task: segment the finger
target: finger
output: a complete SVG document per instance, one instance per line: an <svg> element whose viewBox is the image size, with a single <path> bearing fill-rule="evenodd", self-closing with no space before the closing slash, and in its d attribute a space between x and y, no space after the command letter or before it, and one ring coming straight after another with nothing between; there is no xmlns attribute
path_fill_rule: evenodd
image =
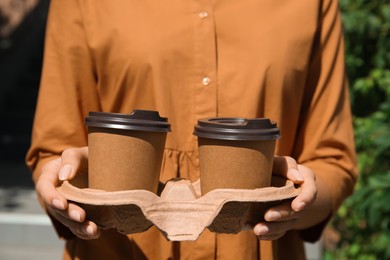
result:
<svg viewBox="0 0 390 260"><path fill-rule="evenodd" d="M85 221L86 217L86 213L82 208L77 205L72 203L68 203L68 207L64 210L55 210L57 215L58 214L61 215L61 216L70 220L75 221L81 223Z"/></svg>
<svg viewBox="0 0 390 260"><path fill-rule="evenodd" d="M273 174L281 176L293 181L294 183L298 184L303 183L304 179L303 175L299 172L297 163L292 157L284 156L276 156L274 157L273 166Z"/></svg>
<svg viewBox="0 0 390 260"><path fill-rule="evenodd" d="M84 237L83 239L96 239L100 237L100 230L97 225L93 222L89 221L85 221L87 222L83 223L79 230L81 231L81 235L85 236Z"/></svg>
<svg viewBox="0 0 390 260"><path fill-rule="evenodd" d="M265 212L264 219L266 221L285 221L293 219L299 217L298 213L291 208L291 201L289 200L280 204L269 209Z"/></svg>
<svg viewBox="0 0 390 260"><path fill-rule="evenodd" d="M85 221L81 223L80 222L76 222L65 217L58 213L58 211L53 211L49 214L51 214L59 221L64 225L70 229L72 233L79 237L83 239L94 239L99 237L100 235L100 231L96 224L95 223L88 220Z"/></svg>
<svg viewBox="0 0 390 260"><path fill-rule="evenodd" d="M70 148L63 151L61 158L61 164L60 169L58 175L59 180L63 181L73 179L78 172L82 173L86 173L88 168L88 150L87 146L82 148Z"/></svg>
<svg viewBox="0 0 390 260"><path fill-rule="evenodd" d="M301 186L301 193L292 201L291 206L293 210L298 212L304 210L307 206L311 204L315 201L317 194L317 187L316 183L315 174L308 168L302 165L299 165L298 168L305 176L305 181Z"/></svg>
<svg viewBox="0 0 390 260"><path fill-rule="evenodd" d="M63 210L67 209L67 201L65 197L55 189L58 184L58 180L57 175L61 161L60 157L45 164L41 171L40 177L39 177L36 185L36 189L38 194L44 202L46 204L58 209Z"/></svg>
<svg viewBox="0 0 390 260"><path fill-rule="evenodd" d="M266 236L273 236L284 233L291 229L296 221L296 218L291 220L280 222L263 222L256 224L253 230L255 234L255 235L263 237Z"/></svg>

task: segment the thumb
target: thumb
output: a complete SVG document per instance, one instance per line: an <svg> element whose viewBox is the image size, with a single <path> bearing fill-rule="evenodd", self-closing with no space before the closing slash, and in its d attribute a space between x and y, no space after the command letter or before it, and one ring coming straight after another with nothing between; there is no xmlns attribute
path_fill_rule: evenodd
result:
<svg viewBox="0 0 390 260"><path fill-rule="evenodd" d="M61 156L61 162L60 169L58 175L59 180L63 181L73 179L77 173L86 173L88 169L88 147L84 147L80 148L71 148L64 150Z"/></svg>
<svg viewBox="0 0 390 260"><path fill-rule="evenodd" d="M284 156L274 156L273 167L273 173L274 175L278 175L286 178L292 181L297 184L301 183L305 180L301 172L299 171L297 162L292 157Z"/></svg>

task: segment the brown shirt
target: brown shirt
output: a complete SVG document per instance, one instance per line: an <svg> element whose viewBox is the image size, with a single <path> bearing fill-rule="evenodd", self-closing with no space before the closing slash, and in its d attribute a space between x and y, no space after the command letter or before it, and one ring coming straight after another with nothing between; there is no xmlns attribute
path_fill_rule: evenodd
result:
<svg viewBox="0 0 390 260"><path fill-rule="evenodd" d="M161 181L179 176L194 181L199 177L196 137L192 133L196 119L207 117L267 117L277 122L283 136L277 143L276 154L293 156L298 162L311 168L325 180L332 195L334 213L347 195L351 194L356 177L354 145L347 83L345 74L343 40L338 4L336 0L313 1L209 0L145 0L141 1L131 0L51 0L42 80L34 127L32 145L27 156L28 165L34 170L34 179L38 178L41 166L50 159L58 157L65 148L87 146L87 135L83 120L89 111L99 111L128 113L135 109L158 110L162 116L168 117L173 129L167 139ZM88 241L74 238L68 241L66 256L79 258L99 256L103 259L119 259L132 256L140 260L142 255L150 259L166 259L179 256L183 259L294 259L303 259L302 239L318 239L325 222L308 230L289 233L279 241L259 243L253 232L242 232L237 235L216 234L206 231L197 242L172 243L166 241L155 228L140 234L124 236L112 231L103 232L101 239ZM54 221L60 235L67 237L66 229Z"/></svg>

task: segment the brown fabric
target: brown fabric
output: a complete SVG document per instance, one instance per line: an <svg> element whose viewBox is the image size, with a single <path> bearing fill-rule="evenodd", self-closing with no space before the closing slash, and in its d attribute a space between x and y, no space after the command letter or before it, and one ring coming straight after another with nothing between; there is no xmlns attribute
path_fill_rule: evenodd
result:
<svg viewBox="0 0 390 260"><path fill-rule="evenodd" d="M204 0L172 0L168 1L152 0L139 1L135 0L52 0L47 30L47 36L41 87L35 119L32 145L27 156L28 165L34 169L34 179L39 176L42 159L48 156L59 156L65 148L87 146L86 130L83 121L89 111L100 111L130 113L134 108L157 110L172 123L172 132L168 135L161 177L161 182L177 176L194 181L199 177L196 137L191 134L197 119L205 117L268 117L277 122L283 137L277 142L276 154L293 156L300 163L308 166L328 184L333 201L334 212L353 189L356 172L352 127L344 63L343 37L337 0L312 1ZM140 251L149 259L167 259L171 257L186 259L234 258L239 259L303 259L302 242L295 231L276 242L257 242L257 238L249 231L236 235L216 235L206 231L197 242L174 244L164 241L159 232L151 231L126 237L113 232L103 234L101 239L94 241L69 240L67 255L80 259L111 259L116 253L132 256ZM311 229L317 239L321 233L323 223Z"/></svg>

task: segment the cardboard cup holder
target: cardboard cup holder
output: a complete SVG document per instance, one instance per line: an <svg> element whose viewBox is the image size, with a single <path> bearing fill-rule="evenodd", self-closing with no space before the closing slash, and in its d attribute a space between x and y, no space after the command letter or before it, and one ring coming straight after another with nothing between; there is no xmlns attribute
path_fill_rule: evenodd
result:
<svg viewBox="0 0 390 260"><path fill-rule="evenodd" d="M157 188L166 137L171 128L166 118L161 117L157 111L135 110L130 114L125 114L98 112L90 112L84 122L88 126L89 162L90 175L79 176L70 182L65 181L57 188L68 200L77 203L86 211L88 219L94 222L103 229L113 228L124 234L143 232L155 225L169 241L195 241L206 228L213 232L222 233L237 233L263 220L264 210L285 200L289 200L297 196L301 190L291 182L280 177L271 177L272 163L276 140L281 135L277 124L266 118L247 119L243 118L211 118L199 119L193 134L198 137L201 178L203 185L199 181L192 183L187 180L171 180Z"/></svg>
<svg viewBox="0 0 390 260"><path fill-rule="evenodd" d="M70 182L65 181L57 189L70 201L77 203L86 211L88 219L94 222L102 229L108 229L113 228L124 234L131 234L146 231L154 224L169 241L192 241L197 240L201 233L207 228L212 232L223 233L237 233L263 220L263 216L266 209L285 200L291 200L300 193L300 187L296 187L291 181L273 175L271 187L255 189L215 189L200 197L200 184L199 180L193 183L184 179L171 180L164 184L160 183L159 192L156 194L147 190L106 191L87 188L87 176L79 176Z"/></svg>

